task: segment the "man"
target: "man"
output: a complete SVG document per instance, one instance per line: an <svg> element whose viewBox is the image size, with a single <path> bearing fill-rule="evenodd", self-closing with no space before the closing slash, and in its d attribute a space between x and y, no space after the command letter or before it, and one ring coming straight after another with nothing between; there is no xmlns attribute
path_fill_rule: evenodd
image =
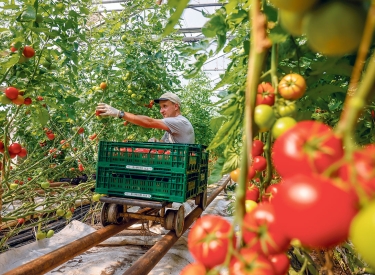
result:
<svg viewBox="0 0 375 275"><path fill-rule="evenodd" d="M105 103L99 103L95 110L100 112L100 116L108 116L117 117L139 126L146 128L152 128L161 129L166 131L160 141L168 143L178 143L195 144L195 137L194 130L188 119L181 115L181 101L179 97L171 92L168 92L163 94L160 98L154 100L154 102L160 104L160 112L164 119L155 119L147 116L137 115L131 113L118 110ZM148 141L156 141L154 138Z"/></svg>

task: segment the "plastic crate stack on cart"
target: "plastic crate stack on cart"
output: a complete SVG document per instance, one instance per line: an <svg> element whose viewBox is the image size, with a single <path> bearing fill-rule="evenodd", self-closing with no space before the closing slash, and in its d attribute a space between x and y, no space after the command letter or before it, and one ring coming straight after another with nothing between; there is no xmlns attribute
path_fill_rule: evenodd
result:
<svg viewBox="0 0 375 275"><path fill-rule="evenodd" d="M96 186L95 191L99 193L117 197L124 197L158 201L178 202L182 203L202 192L207 188L208 166L209 153L205 150L207 146L196 144L159 143L151 142L120 142L100 141L98 154Z"/></svg>

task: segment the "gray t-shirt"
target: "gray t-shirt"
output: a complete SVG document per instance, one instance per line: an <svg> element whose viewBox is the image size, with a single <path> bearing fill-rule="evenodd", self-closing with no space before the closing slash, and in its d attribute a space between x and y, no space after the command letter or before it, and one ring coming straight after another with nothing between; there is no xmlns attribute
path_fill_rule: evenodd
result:
<svg viewBox="0 0 375 275"><path fill-rule="evenodd" d="M171 143L179 143L194 144L195 142L195 137L194 130L191 124L188 119L181 115L176 116L178 117L168 117L161 120L169 127L170 131L166 131L163 136L161 140L162 142Z"/></svg>

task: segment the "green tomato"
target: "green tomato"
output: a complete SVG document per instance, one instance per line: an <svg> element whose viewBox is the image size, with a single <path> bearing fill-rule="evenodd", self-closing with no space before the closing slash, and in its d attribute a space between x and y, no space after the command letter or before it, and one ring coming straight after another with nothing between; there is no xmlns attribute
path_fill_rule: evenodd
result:
<svg viewBox="0 0 375 275"><path fill-rule="evenodd" d="M5 105L8 104L12 103L12 100L10 99L4 94L5 95L1 95L0 98L0 102Z"/></svg>
<svg viewBox="0 0 375 275"><path fill-rule="evenodd" d="M293 118L289 117L281 117L283 118L279 118L275 123L272 128L272 134L274 138L277 138L289 129L294 126L297 122Z"/></svg>
<svg viewBox="0 0 375 275"><path fill-rule="evenodd" d="M261 132L264 132L269 130L272 126L275 121L275 117L274 112L271 106L263 104L261 104L255 107L254 116L254 120L256 124L259 128Z"/></svg>
<svg viewBox="0 0 375 275"><path fill-rule="evenodd" d="M133 91L131 90L126 91L129 93L127 94L131 94L129 95L133 94Z"/></svg>
<svg viewBox="0 0 375 275"><path fill-rule="evenodd" d="M65 219L69 220L72 216L72 212L69 210L68 210L65 215Z"/></svg>
<svg viewBox="0 0 375 275"><path fill-rule="evenodd" d="M42 231L38 231L36 235L36 239L39 240L45 239L46 237L46 233Z"/></svg>
<svg viewBox="0 0 375 275"><path fill-rule="evenodd" d="M46 235L47 238L51 238L54 234L54 230L49 230Z"/></svg>
<svg viewBox="0 0 375 275"><path fill-rule="evenodd" d="M18 184L14 183L11 183L10 185L10 189L13 190L17 189L18 188Z"/></svg>
<svg viewBox="0 0 375 275"><path fill-rule="evenodd" d="M132 98L136 98L137 96L134 92L131 96Z"/></svg>
<svg viewBox="0 0 375 275"><path fill-rule="evenodd" d="M92 200L95 201L99 201L99 200L101 196L100 194L95 194L92 196Z"/></svg>
<svg viewBox="0 0 375 275"><path fill-rule="evenodd" d="M60 208L56 210L56 215L61 217L65 215L65 211L62 209Z"/></svg>
<svg viewBox="0 0 375 275"><path fill-rule="evenodd" d="M375 233L375 201L373 201L362 209L361 209L357 215L353 219L351 223L349 237L358 253L362 256L364 261L374 268L375 268Z"/></svg>
<svg viewBox="0 0 375 275"><path fill-rule="evenodd" d="M126 35L122 35L121 38L122 41L125 42L127 41L127 39Z"/></svg>
<svg viewBox="0 0 375 275"><path fill-rule="evenodd" d="M278 114L282 117L292 116L294 115L296 111L296 107L295 103L290 103L292 104L283 105L279 105L277 106L277 110Z"/></svg>
<svg viewBox="0 0 375 275"><path fill-rule="evenodd" d="M45 189L50 187L50 183L48 182L42 182L41 185L42 188Z"/></svg>
<svg viewBox="0 0 375 275"><path fill-rule="evenodd" d="M127 88L130 89L132 88L132 85L130 84L128 84Z"/></svg>

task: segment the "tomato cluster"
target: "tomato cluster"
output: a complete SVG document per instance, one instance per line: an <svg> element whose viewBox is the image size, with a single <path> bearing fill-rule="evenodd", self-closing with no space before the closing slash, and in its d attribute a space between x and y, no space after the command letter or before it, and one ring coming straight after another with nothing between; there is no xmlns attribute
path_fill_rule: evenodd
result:
<svg viewBox="0 0 375 275"><path fill-rule="evenodd" d="M27 149L23 147L18 143L14 142L15 143L11 143L8 147L7 150L11 159L15 158L17 156L23 158L27 156ZM3 142L1 140L0 142L0 153L5 153L5 147Z"/></svg>

